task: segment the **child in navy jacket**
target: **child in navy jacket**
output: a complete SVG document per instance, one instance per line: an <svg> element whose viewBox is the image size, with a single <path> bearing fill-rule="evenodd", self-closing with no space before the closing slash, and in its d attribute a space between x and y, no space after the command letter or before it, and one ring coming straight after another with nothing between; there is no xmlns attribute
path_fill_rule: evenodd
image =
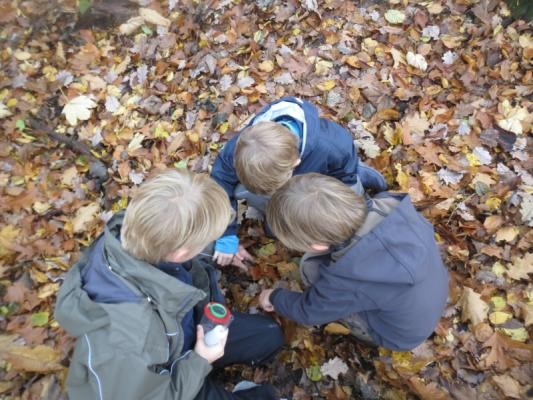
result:
<svg viewBox="0 0 533 400"><path fill-rule="evenodd" d="M269 197L292 176L310 172L315 172L336 178L360 194L367 188L379 192L387 189L386 182L381 174L359 161L356 148L351 135L347 130L334 122L319 117L317 108L309 102L293 97L285 97L262 109L243 131L226 143L215 162L211 175L226 191L235 210L239 199L247 200L248 205L264 212ZM214 258L221 265L233 264L243 267L242 260L251 257L239 244L237 233L237 223L233 221L220 239L216 241Z"/></svg>
<svg viewBox="0 0 533 400"><path fill-rule="evenodd" d="M274 311L287 318L303 324L312 325L339 321L345 324L360 341L394 350L411 350L430 336L439 320L445 306L448 292L448 276L435 241L433 227L413 206L407 194L383 192L366 201L351 190L330 177L311 173L292 178L272 196L267 209L267 220L276 237L288 247L305 252L300 265L302 280L309 286L302 293L281 289L265 289L260 296L260 305L267 311Z"/></svg>

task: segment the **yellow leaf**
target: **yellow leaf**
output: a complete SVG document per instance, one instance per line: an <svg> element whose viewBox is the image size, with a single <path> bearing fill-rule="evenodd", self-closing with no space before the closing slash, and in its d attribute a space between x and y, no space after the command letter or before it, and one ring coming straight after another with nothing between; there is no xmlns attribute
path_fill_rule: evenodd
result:
<svg viewBox="0 0 533 400"><path fill-rule="evenodd" d="M326 75L330 70L333 66L332 62L317 58L317 60L315 63L315 73L319 75Z"/></svg>
<svg viewBox="0 0 533 400"><path fill-rule="evenodd" d="M58 73L57 69L52 66L46 65L48 66L43 67L42 71L44 75L49 82L54 82L56 79L57 71Z"/></svg>
<svg viewBox="0 0 533 400"><path fill-rule="evenodd" d="M16 228L12 225L4 225L0 230L0 258L12 252L6 247L12 242L13 242L16 237L18 237L20 230Z"/></svg>
<svg viewBox="0 0 533 400"><path fill-rule="evenodd" d="M499 209L502 201L500 198L496 197L491 197L485 201L485 203L490 209L494 210Z"/></svg>
<svg viewBox="0 0 533 400"><path fill-rule="evenodd" d="M168 123L161 122L156 125L156 127L154 131L154 138L157 139L164 139L170 136L170 132L167 131L168 127Z"/></svg>
<svg viewBox="0 0 533 400"><path fill-rule="evenodd" d="M402 167L400 163L395 163L395 168L397 172L396 180L399 185L401 189L401 190L406 191L409 189L409 177L404 171L403 173Z"/></svg>
<svg viewBox="0 0 533 400"><path fill-rule="evenodd" d="M522 342L526 342L529 338L529 335L527 330L523 327L516 329L508 329L504 328L498 329L514 340Z"/></svg>
<svg viewBox="0 0 533 400"><path fill-rule="evenodd" d="M82 232L90 222L91 222L95 219L95 215L100 211L100 207L98 203L90 203L89 205L82 207L78 209L74 218L72 221L73 227L73 232L76 233Z"/></svg>
<svg viewBox="0 0 533 400"><path fill-rule="evenodd" d="M30 59L31 58L31 54L28 52L18 49L13 54L16 59L20 61L26 61Z"/></svg>
<svg viewBox="0 0 533 400"><path fill-rule="evenodd" d="M39 288L38 292L38 296L40 299L44 299L49 297L52 295L56 294L59 289L59 283L48 283Z"/></svg>
<svg viewBox="0 0 533 400"><path fill-rule="evenodd" d="M259 70L260 70L264 72L269 72L273 71L274 67L274 63L270 60L265 60L258 65Z"/></svg>
<svg viewBox="0 0 533 400"><path fill-rule="evenodd" d="M493 302L494 308L497 311L501 310L505 308L507 304L505 299L503 297L499 296L493 296L491 299L492 304Z"/></svg>
<svg viewBox="0 0 533 400"><path fill-rule="evenodd" d="M496 311L490 314L489 315L489 319L491 323L495 325L499 325L504 323L508 320L512 318L512 314L500 311Z"/></svg>
<svg viewBox="0 0 533 400"><path fill-rule="evenodd" d="M221 134L225 134L228 131L229 127L229 122L225 121L227 122L223 122L218 129Z"/></svg>
<svg viewBox="0 0 533 400"><path fill-rule="evenodd" d="M492 271L495 275L500 277L504 274L503 273L507 271L507 270L504 265L497 261L493 264Z"/></svg>
<svg viewBox="0 0 533 400"><path fill-rule="evenodd" d="M317 88L322 91L328 91L332 89L336 86L336 84L335 80L326 80L316 85Z"/></svg>
<svg viewBox="0 0 533 400"><path fill-rule="evenodd" d="M331 334L347 335L350 334L350 330L345 326L339 323L334 322L327 325L326 326L324 330L328 333Z"/></svg>
<svg viewBox="0 0 533 400"><path fill-rule="evenodd" d="M38 201L34 203L32 207L35 212L39 214L44 214L50 208L50 204L43 202Z"/></svg>
<svg viewBox="0 0 533 400"><path fill-rule="evenodd" d="M508 227L503 227L498 230L496 234L496 240L497 242L502 241L511 242L515 239L519 232L519 229L516 227L512 227L506 226Z"/></svg>
<svg viewBox="0 0 533 400"><path fill-rule="evenodd" d="M6 104L7 106L7 107L11 108L15 107L18 103L18 100L16 98L12 98L8 100Z"/></svg>

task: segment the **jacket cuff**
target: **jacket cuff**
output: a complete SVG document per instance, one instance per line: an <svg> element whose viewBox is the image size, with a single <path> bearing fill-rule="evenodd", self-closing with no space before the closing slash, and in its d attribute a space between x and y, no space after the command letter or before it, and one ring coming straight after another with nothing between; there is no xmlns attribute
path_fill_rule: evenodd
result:
<svg viewBox="0 0 533 400"><path fill-rule="evenodd" d="M193 364L195 368L197 368L198 373L202 375L204 378L211 372L212 368L212 366L208 361L193 350L187 355L187 359Z"/></svg>
<svg viewBox="0 0 533 400"><path fill-rule="evenodd" d="M273 305L275 310L277 308L275 303L280 294L282 293L283 289L279 288L277 288L270 294L269 299L270 303Z"/></svg>
<svg viewBox="0 0 533 400"><path fill-rule="evenodd" d="M239 245L239 238L235 235L227 235L229 236L224 236L218 239L215 243L215 250L221 253L232 254L237 254Z"/></svg>

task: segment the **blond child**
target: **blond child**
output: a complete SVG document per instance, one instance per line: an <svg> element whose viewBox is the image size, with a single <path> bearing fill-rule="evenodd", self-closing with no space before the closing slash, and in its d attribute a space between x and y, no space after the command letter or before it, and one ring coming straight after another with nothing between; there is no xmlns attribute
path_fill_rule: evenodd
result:
<svg viewBox="0 0 533 400"><path fill-rule="evenodd" d="M117 214L106 224L103 234L92 244L67 274L58 296L55 316L57 320L77 341L69 370L67 385L70 398L78 400L93 399L203 399L276 399L273 388L265 385L229 394L209 376L213 365L220 366L235 362L260 363L272 356L283 343L280 327L270 318L257 315L236 314L228 334L212 347L205 345L203 328L198 324L203 306L207 301L223 301L214 276L214 268L196 255L224 231L233 214L226 193L210 177L183 171L170 170L157 174L141 185L125 211Z"/></svg>

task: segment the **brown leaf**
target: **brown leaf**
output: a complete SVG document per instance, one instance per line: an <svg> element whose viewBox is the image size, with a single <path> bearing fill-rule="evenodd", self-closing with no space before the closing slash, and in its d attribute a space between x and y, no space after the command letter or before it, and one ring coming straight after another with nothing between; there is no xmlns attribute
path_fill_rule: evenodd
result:
<svg viewBox="0 0 533 400"><path fill-rule="evenodd" d="M14 347L7 351L4 355L5 360L11 364L13 369L19 371L44 373L62 370L64 368L60 363L60 354L54 349L48 346L40 345L33 348L25 347Z"/></svg>
<svg viewBox="0 0 533 400"><path fill-rule="evenodd" d="M465 287L461 298L459 303L462 309L462 320L466 322L466 321L470 320L474 326L482 322L487 318L487 314L489 310L488 304L482 300L480 295L468 287Z"/></svg>
<svg viewBox="0 0 533 400"><path fill-rule="evenodd" d="M492 377L493 380L501 390L506 397L513 398L518 398L516 399L522 398L522 391L520 386L518 382L509 376L507 375L497 375Z"/></svg>
<svg viewBox="0 0 533 400"><path fill-rule="evenodd" d="M450 398L450 394L443 388L439 386L436 382L432 382L427 384L421 379L417 377L411 377L408 381L409 385L418 396L423 400L447 400Z"/></svg>

